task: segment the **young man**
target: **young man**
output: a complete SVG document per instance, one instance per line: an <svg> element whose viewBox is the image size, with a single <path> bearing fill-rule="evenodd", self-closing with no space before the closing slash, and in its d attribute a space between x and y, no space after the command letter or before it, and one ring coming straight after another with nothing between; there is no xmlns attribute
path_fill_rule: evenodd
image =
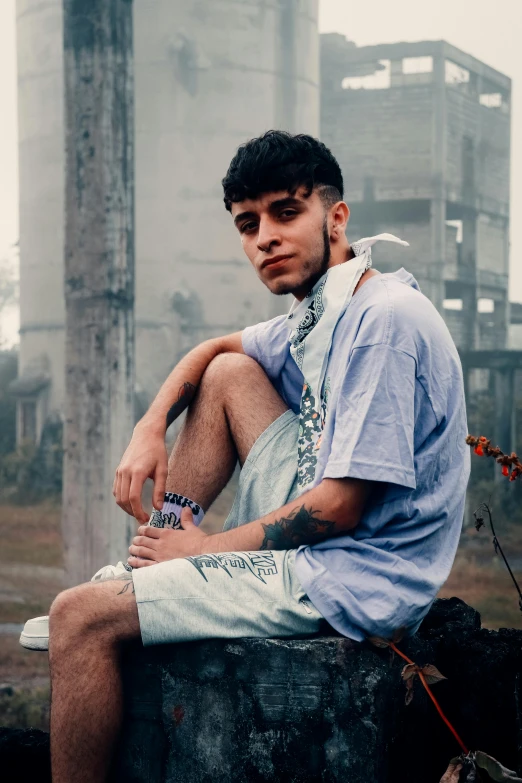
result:
<svg viewBox="0 0 522 783"><path fill-rule="evenodd" d="M215 637L294 636L315 634L325 620L339 632L357 641L374 634L389 638L399 627L412 634L418 627L452 566L460 532L469 467L462 377L458 355L443 320L406 271L382 275L371 268L370 239L350 245L345 235L349 215L339 166L325 145L310 137L272 131L240 147L223 182L226 205L239 232L243 248L261 282L276 294L294 294L290 314L199 345L176 366L136 430L116 474L114 493L119 506L146 524L140 497L145 478L154 479L154 503L159 524L181 521L181 529L142 524L130 550L132 572L67 590L58 596L51 609L49 646L52 683L51 735L54 783L105 780L122 707L118 652L123 641L141 636L145 645ZM237 496L223 533L207 536L196 524L228 481L238 460L242 468ZM166 424L188 406L187 417L168 463L164 442Z"/></svg>

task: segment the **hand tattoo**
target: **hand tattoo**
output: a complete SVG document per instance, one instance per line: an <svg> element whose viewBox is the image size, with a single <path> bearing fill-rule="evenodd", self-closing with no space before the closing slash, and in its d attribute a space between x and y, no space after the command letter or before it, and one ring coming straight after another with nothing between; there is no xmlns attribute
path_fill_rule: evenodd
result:
<svg viewBox="0 0 522 783"><path fill-rule="evenodd" d="M180 388L178 394L178 399L169 410L166 417L166 425L167 429L172 423L185 409L190 404L196 392L196 387L192 384L186 381Z"/></svg>
<svg viewBox="0 0 522 783"><path fill-rule="evenodd" d="M123 587L121 591L116 594L121 595L126 593L132 587L132 593L135 593L134 583L133 582L131 573L127 573L119 576L115 577L115 581L124 581L127 583Z"/></svg>
<svg viewBox="0 0 522 783"><path fill-rule="evenodd" d="M271 524L261 524L265 532L265 536L260 548L262 550L272 549L279 550L296 548L303 544L314 544L334 534L335 522L320 519L314 516L322 512L318 510L308 509L303 505L299 508L293 509L288 516L280 519Z"/></svg>

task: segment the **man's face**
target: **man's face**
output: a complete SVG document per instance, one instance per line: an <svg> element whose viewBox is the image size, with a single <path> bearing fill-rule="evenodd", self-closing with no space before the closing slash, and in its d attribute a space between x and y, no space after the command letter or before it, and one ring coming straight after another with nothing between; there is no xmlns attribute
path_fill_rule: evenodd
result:
<svg viewBox="0 0 522 783"><path fill-rule="evenodd" d="M278 295L292 293L300 298L304 297L328 267L330 256L330 245L326 213L324 205L316 190L306 199L304 187L292 195L284 191L264 194L258 198L232 204L232 215L241 237L243 248L258 276L271 292Z"/></svg>

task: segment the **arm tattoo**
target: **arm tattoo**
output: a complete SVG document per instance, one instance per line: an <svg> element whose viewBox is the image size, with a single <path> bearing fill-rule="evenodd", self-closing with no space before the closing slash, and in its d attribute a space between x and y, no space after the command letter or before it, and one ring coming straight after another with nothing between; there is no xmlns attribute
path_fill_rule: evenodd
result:
<svg viewBox="0 0 522 783"><path fill-rule="evenodd" d="M188 406L192 400L196 392L196 387L192 384L186 381L180 388L178 394L178 398L177 400L168 411L166 419L166 425L167 429L172 423Z"/></svg>
<svg viewBox="0 0 522 783"><path fill-rule="evenodd" d="M280 550L296 548L303 544L311 544L316 543L334 534L335 530L335 522L319 519L316 515L322 513L318 510L308 509L303 505L299 508L293 509L286 518L284 517L271 524L262 524L265 534L264 539L261 545L260 550L273 549Z"/></svg>
<svg viewBox="0 0 522 783"><path fill-rule="evenodd" d="M132 587L132 593L135 593L134 583L133 582L131 573L127 572L126 574L123 574L117 577L115 577L115 581L124 581L125 583L121 591L116 594L121 595L126 593Z"/></svg>

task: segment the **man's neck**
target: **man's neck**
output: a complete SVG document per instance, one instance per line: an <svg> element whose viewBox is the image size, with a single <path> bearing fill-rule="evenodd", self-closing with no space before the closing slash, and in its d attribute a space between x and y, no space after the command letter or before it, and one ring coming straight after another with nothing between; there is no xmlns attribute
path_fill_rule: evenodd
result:
<svg viewBox="0 0 522 783"><path fill-rule="evenodd" d="M328 264L328 268L334 267L354 258L355 254L350 245L348 243L346 247L340 248L335 247L331 249L331 253L330 260Z"/></svg>
<svg viewBox="0 0 522 783"><path fill-rule="evenodd" d="M341 264L356 257L355 254L350 245L346 248L342 254L333 254L328 265L328 269ZM354 291L354 295L364 283L372 277L382 274L375 269L368 269L361 277ZM309 282L306 289L299 290L298 292L293 292L293 295L300 303L317 282L317 278L313 283Z"/></svg>
<svg viewBox="0 0 522 783"><path fill-rule="evenodd" d="M331 268L354 258L355 258L355 254L350 245L348 243L347 249L345 248L341 253L337 254L337 260L332 252L332 258L327 268ZM353 295L359 290L361 286L371 278L381 274L381 273L376 270L370 268L363 274L354 290Z"/></svg>

